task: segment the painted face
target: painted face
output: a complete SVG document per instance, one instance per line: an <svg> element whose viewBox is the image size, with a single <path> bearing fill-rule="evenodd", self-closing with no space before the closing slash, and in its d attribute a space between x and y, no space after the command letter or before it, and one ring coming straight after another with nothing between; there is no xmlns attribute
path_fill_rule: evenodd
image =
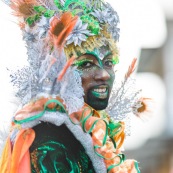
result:
<svg viewBox="0 0 173 173"><path fill-rule="evenodd" d="M82 80L82 84L84 91L85 96L84 97L84 101L89 105L95 109L98 110L102 110L106 108L107 107L109 98L113 84L115 78L114 69L114 64L116 63L115 59L112 54L111 51L107 50L101 52L97 49L96 51L96 49L92 52L87 52L86 54L82 55L76 60L75 64L81 75Z"/></svg>

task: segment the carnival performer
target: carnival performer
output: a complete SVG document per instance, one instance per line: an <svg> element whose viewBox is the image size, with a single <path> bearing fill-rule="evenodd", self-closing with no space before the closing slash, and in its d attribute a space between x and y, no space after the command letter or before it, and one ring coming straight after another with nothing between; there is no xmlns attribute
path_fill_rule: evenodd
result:
<svg viewBox="0 0 173 173"><path fill-rule="evenodd" d="M11 74L12 83L17 89L16 96L21 99L21 107L15 114L11 124L11 130L2 154L0 164L0 173L107 173L139 173L138 163L134 160L127 160L122 152L122 147L125 136L125 121L131 113L135 114L139 114L142 103L139 90L132 90L134 81L131 77L135 65L136 59L135 58L127 71L124 80L120 85L113 86L115 78L115 70L114 68L119 61L119 56L116 44L119 38L119 27L118 29L119 18L116 11L107 3L100 0L13 0L6 2L13 10L13 14L18 17L18 22L27 46L28 65Z"/></svg>

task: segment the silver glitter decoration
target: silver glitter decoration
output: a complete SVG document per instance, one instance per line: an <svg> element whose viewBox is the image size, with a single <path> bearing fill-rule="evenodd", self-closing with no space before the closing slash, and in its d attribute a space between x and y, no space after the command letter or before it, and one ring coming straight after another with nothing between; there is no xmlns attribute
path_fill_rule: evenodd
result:
<svg viewBox="0 0 173 173"><path fill-rule="evenodd" d="M126 130L125 130L127 135L130 135L130 116L133 115L134 115L134 105L136 105L139 101L141 97L141 90L137 90L135 86L135 79L134 79L130 77L129 78L124 80L119 86L117 86L119 84L115 84L113 85L117 87L112 90L111 96L109 100L109 104L106 110L111 117L112 118L116 121L124 121L126 124Z"/></svg>
<svg viewBox="0 0 173 173"><path fill-rule="evenodd" d="M103 9L98 9L96 8L91 14L98 19L98 21L102 24L107 23L108 25L108 30L112 35L115 41L118 41L119 39L119 34L120 30L117 26L117 25L119 22L119 17L116 11L113 9L109 3L103 3Z"/></svg>
<svg viewBox="0 0 173 173"><path fill-rule="evenodd" d="M38 3L42 5L48 9L53 10L58 10L54 3L54 0L36 0ZM61 2L64 0L60 0Z"/></svg>
<svg viewBox="0 0 173 173"><path fill-rule="evenodd" d="M38 24L37 23L37 27L35 33L37 35L38 39L40 39L44 38L48 35L48 31L50 26L49 22L49 18L42 17Z"/></svg>

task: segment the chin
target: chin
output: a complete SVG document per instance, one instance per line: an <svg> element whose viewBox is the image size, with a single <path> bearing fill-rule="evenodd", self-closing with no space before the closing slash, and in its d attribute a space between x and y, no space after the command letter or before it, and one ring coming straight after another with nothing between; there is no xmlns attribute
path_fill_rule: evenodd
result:
<svg viewBox="0 0 173 173"><path fill-rule="evenodd" d="M109 97L108 97L104 99L100 99L96 97L95 98L92 94L88 94L87 100L86 103L96 110L102 110L107 109L105 108L109 105L108 104Z"/></svg>
<svg viewBox="0 0 173 173"><path fill-rule="evenodd" d="M103 102L103 100L98 102L93 102L93 101L90 103L91 102L87 103L89 105L96 110L102 110L106 109L106 108L108 104L108 102L104 103L106 102Z"/></svg>

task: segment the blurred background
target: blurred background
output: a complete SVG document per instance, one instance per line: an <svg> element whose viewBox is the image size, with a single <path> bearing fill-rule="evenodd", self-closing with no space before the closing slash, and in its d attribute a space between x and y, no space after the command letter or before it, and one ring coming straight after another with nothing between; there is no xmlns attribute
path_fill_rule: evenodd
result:
<svg viewBox="0 0 173 173"><path fill-rule="evenodd" d="M142 120L135 117L131 117L131 136L127 137L125 147L125 153L128 158L133 158L140 162L141 173L173 173L173 91L173 0L133 0L129 1L125 0L107 0L113 6L120 16L120 23L121 33L119 45L120 51L119 78L121 78L127 70L128 66L134 57L138 58L138 64L136 72L137 84L143 91L143 96L146 97L153 98L152 112L144 117ZM22 65L26 63L26 52L24 44L22 40L21 33L17 25L16 25L14 17L10 15L11 12L9 8L0 1L0 56L1 60L0 65L0 79L1 83L0 88L0 131L8 131L8 127L7 125L17 107L16 106L18 101L13 97L12 87L9 83L9 74L7 68L13 69L24 66ZM1 135L0 143L3 143L3 134Z"/></svg>
<svg viewBox="0 0 173 173"><path fill-rule="evenodd" d="M121 59L120 71L123 71L125 66L127 66L134 57L138 57L138 67L136 73L137 83L143 90L143 96L153 98L153 105L151 108L153 112L149 116L149 114L142 120L132 117L131 124L131 136L126 138L125 151L127 158L133 158L140 162L141 173L173 173L173 0L133 0L129 1L123 0L108 0L118 12L120 16L121 37L120 38L120 61Z"/></svg>

